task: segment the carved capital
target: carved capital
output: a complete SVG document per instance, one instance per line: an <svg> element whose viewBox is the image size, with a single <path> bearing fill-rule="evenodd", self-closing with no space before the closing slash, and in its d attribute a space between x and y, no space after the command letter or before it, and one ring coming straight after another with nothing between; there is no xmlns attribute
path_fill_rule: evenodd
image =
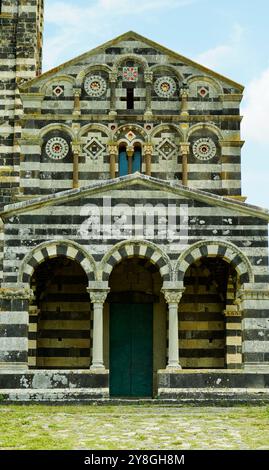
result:
<svg viewBox="0 0 269 470"><path fill-rule="evenodd" d="M146 145L145 143L143 147L144 151L144 154L147 155L152 155L153 151L153 145L148 143L146 143Z"/></svg>
<svg viewBox="0 0 269 470"><path fill-rule="evenodd" d="M134 147L132 146L128 146L126 149L127 156L130 158L131 157L134 155Z"/></svg>
<svg viewBox="0 0 269 470"><path fill-rule="evenodd" d="M74 88L73 90L73 94L75 98L79 98L81 95L81 88Z"/></svg>
<svg viewBox="0 0 269 470"><path fill-rule="evenodd" d="M178 304L180 301L183 294L183 290L174 290L162 289L165 299L168 304Z"/></svg>
<svg viewBox="0 0 269 470"><path fill-rule="evenodd" d="M117 144L113 143L109 143L107 146L108 154L111 155L117 155L118 153L118 148Z"/></svg>
<svg viewBox="0 0 269 470"><path fill-rule="evenodd" d="M186 88L181 88L180 91L180 95L182 99L187 100L189 95L189 90Z"/></svg>
<svg viewBox="0 0 269 470"><path fill-rule="evenodd" d="M104 303L110 290L109 288L100 290L92 290L91 288L87 288L87 292L89 293L91 301L93 304L97 303L102 304Z"/></svg>
<svg viewBox="0 0 269 470"><path fill-rule="evenodd" d="M81 151L81 147L79 143L74 142L70 145L72 145L72 150L73 154L75 154L79 155Z"/></svg>
<svg viewBox="0 0 269 470"><path fill-rule="evenodd" d="M1 288L0 291L0 299L7 300L29 300L29 302L33 300L34 298L34 294L32 290L28 288Z"/></svg>
<svg viewBox="0 0 269 470"><path fill-rule="evenodd" d="M237 310L235 305L235 309L233 310L224 310L223 313L225 317L241 317L241 313L240 310Z"/></svg>
<svg viewBox="0 0 269 470"><path fill-rule="evenodd" d="M153 72L145 72L144 75L144 79L147 84L152 84L153 78Z"/></svg>
<svg viewBox="0 0 269 470"><path fill-rule="evenodd" d="M109 75L109 80L111 83L115 83L117 82L118 74L117 72L113 71L114 72L110 72Z"/></svg>
<svg viewBox="0 0 269 470"><path fill-rule="evenodd" d="M190 148L190 143L180 143L180 148L181 154L189 154Z"/></svg>

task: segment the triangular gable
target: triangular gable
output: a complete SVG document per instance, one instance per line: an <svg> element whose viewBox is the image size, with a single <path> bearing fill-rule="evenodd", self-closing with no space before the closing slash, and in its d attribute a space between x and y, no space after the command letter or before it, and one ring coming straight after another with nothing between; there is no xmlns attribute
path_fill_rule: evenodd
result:
<svg viewBox="0 0 269 470"><path fill-rule="evenodd" d="M238 90L241 94L245 88L242 85L220 74L177 53L135 32L129 31L87 52L48 71L36 78L20 86L21 91L26 91L26 90L40 81L62 71L68 67L84 60L101 52L102 50L116 45L122 41L130 40L130 39L142 41L149 46L157 49L161 52L171 57L197 69L202 72L217 79L225 82Z"/></svg>
<svg viewBox="0 0 269 470"><path fill-rule="evenodd" d="M0 213L0 217L4 220L9 217L20 213L29 212L36 210L45 206L50 206L62 204L74 200L106 193L115 190L126 190L130 189L135 185L140 185L149 190L158 190L170 194L174 194L189 199L193 199L214 207L221 207L233 211L238 214L255 217L269 221L269 211L258 207L241 202L216 195L200 190L189 189L174 181L170 182L143 175L138 172L133 174L111 180L102 181L94 183L79 189L73 189L50 195L44 196L27 201L20 202L11 205L5 206L4 211Z"/></svg>

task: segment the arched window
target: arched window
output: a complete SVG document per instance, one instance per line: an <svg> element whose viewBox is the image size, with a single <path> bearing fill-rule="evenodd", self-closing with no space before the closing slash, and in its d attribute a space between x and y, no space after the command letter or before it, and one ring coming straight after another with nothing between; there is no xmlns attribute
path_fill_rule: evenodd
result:
<svg viewBox="0 0 269 470"><path fill-rule="evenodd" d="M132 165L132 173L139 172L141 172L142 162L142 155L141 146L137 145L139 146L135 146L134 151L134 153Z"/></svg>
<svg viewBox="0 0 269 470"><path fill-rule="evenodd" d="M119 148L119 176L124 176L128 174L128 158L125 145L121 145Z"/></svg>

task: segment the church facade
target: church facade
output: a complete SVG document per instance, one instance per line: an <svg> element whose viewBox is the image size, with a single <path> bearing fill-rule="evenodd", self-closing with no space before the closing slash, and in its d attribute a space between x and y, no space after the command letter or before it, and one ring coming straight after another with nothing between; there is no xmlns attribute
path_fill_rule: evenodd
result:
<svg viewBox="0 0 269 470"><path fill-rule="evenodd" d="M192 396L267 396L269 384L269 324L268 211L249 204L241 193L241 165L240 106L243 90L241 85L134 32L129 32L45 73L41 73L43 19L43 0L2 0L0 19L1 62L0 167L1 242L0 253L0 392L8 400L35 399L39 400L82 399L118 397L149 397L185 399Z"/></svg>

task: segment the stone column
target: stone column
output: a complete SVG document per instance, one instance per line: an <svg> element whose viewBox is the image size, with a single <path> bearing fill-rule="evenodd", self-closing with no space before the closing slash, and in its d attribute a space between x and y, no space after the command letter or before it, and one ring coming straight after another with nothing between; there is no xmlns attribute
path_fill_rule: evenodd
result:
<svg viewBox="0 0 269 470"><path fill-rule="evenodd" d="M184 87L180 89L181 103L181 116L187 116L189 115L188 108L188 88Z"/></svg>
<svg viewBox="0 0 269 470"><path fill-rule="evenodd" d="M151 99L152 93L152 89L153 73L151 72L145 72L144 77L144 78L146 85L146 106L144 116L145 120L146 118L147 120L152 118Z"/></svg>
<svg viewBox="0 0 269 470"><path fill-rule="evenodd" d="M126 149L127 154L128 158L128 174L132 174L132 166L134 151L134 147L132 146L128 146Z"/></svg>
<svg viewBox="0 0 269 470"><path fill-rule="evenodd" d="M80 149L80 145L76 143L72 143L73 161L73 187L74 189L79 187L79 161Z"/></svg>
<svg viewBox="0 0 269 470"><path fill-rule="evenodd" d="M237 296L242 314L242 353L243 367L245 370L259 372L269 372L269 342L267 339L269 311L269 288L268 284L258 283L245 283L239 291Z"/></svg>
<svg viewBox="0 0 269 470"><path fill-rule="evenodd" d="M179 352L178 329L178 306L183 293L184 289L180 289L176 290L164 288L163 287L162 291L164 295L165 299L168 304L169 314L169 319L168 348L168 362L167 369L181 369L181 365L179 363Z"/></svg>
<svg viewBox="0 0 269 470"><path fill-rule="evenodd" d="M146 167L146 175L151 176L151 164L152 158L153 148L152 144L148 143L147 143L145 144L144 145L145 165Z"/></svg>
<svg viewBox="0 0 269 470"><path fill-rule="evenodd" d="M74 88L74 92L73 90L74 96L74 104L73 115L78 116L82 115L81 114L80 100L81 92L81 88Z"/></svg>
<svg viewBox="0 0 269 470"><path fill-rule="evenodd" d="M118 154L118 147L116 143L114 142L110 143L109 142L107 149L108 147L108 152L110 159L110 178L112 179L116 177L116 158Z"/></svg>
<svg viewBox="0 0 269 470"><path fill-rule="evenodd" d="M87 290L90 296L91 301L93 305L93 315L94 313L93 322L93 343L92 364L90 369L105 369L104 365L103 352L103 306L106 299L108 293L110 289L106 287L101 289L89 287Z"/></svg>
<svg viewBox="0 0 269 470"><path fill-rule="evenodd" d="M110 72L109 76L110 86L110 110L109 115L113 117L117 115L116 106L116 90L117 76L117 72Z"/></svg>
<svg viewBox="0 0 269 470"><path fill-rule="evenodd" d="M190 144L185 142L180 144L180 147L182 159L182 185L184 186L188 186L188 160L189 150Z"/></svg>
<svg viewBox="0 0 269 470"><path fill-rule="evenodd" d="M19 287L9 288L0 288L0 324L2 332L0 339L0 369L13 370L28 370L28 339L29 317L29 305L34 295L32 291L28 288Z"/></svg>
<svg viewBox="0 0 269 470"><path fill-rule="evenodd" d="M224 311L226 331L226 365L227 369L240 369L242 366L242 346L241 323L241 313L237 305L227 305Z"/></svg>

